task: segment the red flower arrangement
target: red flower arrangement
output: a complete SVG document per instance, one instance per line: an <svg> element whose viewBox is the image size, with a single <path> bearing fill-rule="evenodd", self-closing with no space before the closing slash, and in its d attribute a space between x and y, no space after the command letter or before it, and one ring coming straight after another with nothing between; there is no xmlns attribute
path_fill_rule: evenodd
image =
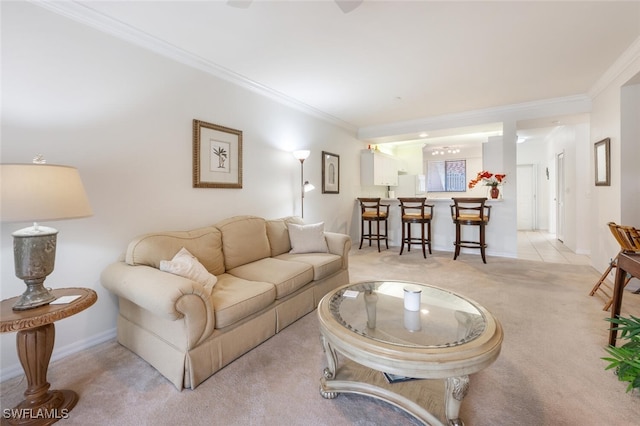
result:
<svg viewBox="0 0 640 426"><path fill-rule="evenodd" d="M489 186L496 187L504 183L506 179L506 174L493 174L487 171L482 171L478 173L476 178L471 180L468 186L470 189L475 187L479 182L483 181L485 186Z"/></svg>

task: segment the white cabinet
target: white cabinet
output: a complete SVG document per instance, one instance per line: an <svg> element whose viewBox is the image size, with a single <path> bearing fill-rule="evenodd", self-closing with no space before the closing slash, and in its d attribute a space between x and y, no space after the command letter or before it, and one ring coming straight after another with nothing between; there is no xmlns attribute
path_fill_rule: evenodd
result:
<svg viewBox="0 0 640 426"><path fill-rule="evenodd" d="M389 186L397 186L398 182L398 167L397 160L392 156L376 151L364 150L361 152L360 177L362 186L378 185Z"/></svg>

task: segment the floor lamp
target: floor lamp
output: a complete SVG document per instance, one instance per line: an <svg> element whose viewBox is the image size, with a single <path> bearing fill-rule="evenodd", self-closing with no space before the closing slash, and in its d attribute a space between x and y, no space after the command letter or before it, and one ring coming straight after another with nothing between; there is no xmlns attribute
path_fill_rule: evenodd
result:
<svg viewBox="0 0 640 426"><path fill-rule="evenodd" d="M293 152L294 157L300 161L301 171L301 176L300 180L301 184L301 217L304 218L304 196L305 192L308 192L316 188L308 181L304 181L304 168L303 166L305 159L309 158L310 152L309 150L297 150Z"/></svg>
<svg viewBox="0 0 640 426"><path fill-rule="evenodd" d="M34 222L33 226L18 230L13 233L14 260L16 276L24 281L27 288L14 305L13 310L25 310L48 304L56 299L52 293L44 287L44 279L54 270L57 233L57 229L38 225L38 221L50 221L91 216L92 212L77 169L72 167L43 164L41 159L40 163L28 164L0 164L2 206L0 217L3 222Z"/></svg>

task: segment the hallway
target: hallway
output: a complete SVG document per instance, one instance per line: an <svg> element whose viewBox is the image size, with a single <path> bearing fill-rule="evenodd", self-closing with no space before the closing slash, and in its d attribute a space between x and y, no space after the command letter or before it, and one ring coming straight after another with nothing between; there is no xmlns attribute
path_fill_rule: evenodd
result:
<svg viewBox="0 0 640 426"><path fill-rule="evenodd" d="M518 231L518 240L517 244L518 252L517 258L520 259L554 263L590 265L590 256L575 254L559 241L555 239L555 234L551 234L545 231Z"/></svg>

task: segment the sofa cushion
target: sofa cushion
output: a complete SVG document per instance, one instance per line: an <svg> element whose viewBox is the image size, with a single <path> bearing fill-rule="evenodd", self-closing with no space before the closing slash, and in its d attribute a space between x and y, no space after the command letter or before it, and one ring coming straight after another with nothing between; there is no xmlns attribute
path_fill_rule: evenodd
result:
<svg viewBox="0 0 640 426"><path fill-rule="evenodd" d="M291 249L290 239L287 224L292 223L302 225L304 223L301 218L293 216L283 218L270 220L266 220L267 234L271 250L271 258L281 254L289 252Z"/></svg>
<svg viewBox="0 0 640 426"><path fill-rule="evenodd" d="M215 224L222 234L222 242L225 264L227 270L258 260L265 258L270 257L271 251L267 236L265 219L253 216L236 216Z"/></svg>
<svg viewBox="0 0 640 426"><path fill-rule="evenodd" d="M313 268L308 264L300 262L292 262L280 259L266 258L229 270L228 273L237 277L248 280L265 281L275 285L276 291L276 299L279 299L292 293L307 284L313 280Z"/></svg>
<svg viewBox="0 0 640 426"><path fill-rule="evenodd" d="M331 253L318 253L296 254L285 253L276 257L276 259L288 261L295 261L311 265L313 269L313 280L321 280L337 272L342 269L343 261L342 257Z"/></svg>
<svg viewBox="0 0 640 426"><path fill-rule="evenodd" d="M261 281L249 281L226 273L218 276L218 282L214 288L211 297L212 304L214 308L215 322L215 328L220 329L233 324L261 310L266 308L274 302L276 295L276 290L274 284Z"/></svg>
<svg viewBox="0 0 640 426"><path fill-rule="evenodd" d="M324 235L324 221L316 224L306 225L289 224L288 227L291 245L290 253L324 253L328 252L327 244Z"/></svg>
<svg viewBox="0 0 640 426"><path fill-rule="evenodd" d="M217 282L216 276L207 271L205 267L200 263L196 257L191 254L188 250L183 247L171 260L162 260L160 263L160 271L167 272L187 278L202 284L210 295L214 286Z"/></svg>
<svg viewBox="0 0 640 426"><path fill-rule="evenodd" d="M212 226L188 231L162 232L142 235L129 243L125 257L126 263L130 265L142 265L151 266L159 269L161 260L172 259L183 247L196 257L211 274L219 275L225 272L224 258L222 251L222 240L220 231Z"/></svg>

